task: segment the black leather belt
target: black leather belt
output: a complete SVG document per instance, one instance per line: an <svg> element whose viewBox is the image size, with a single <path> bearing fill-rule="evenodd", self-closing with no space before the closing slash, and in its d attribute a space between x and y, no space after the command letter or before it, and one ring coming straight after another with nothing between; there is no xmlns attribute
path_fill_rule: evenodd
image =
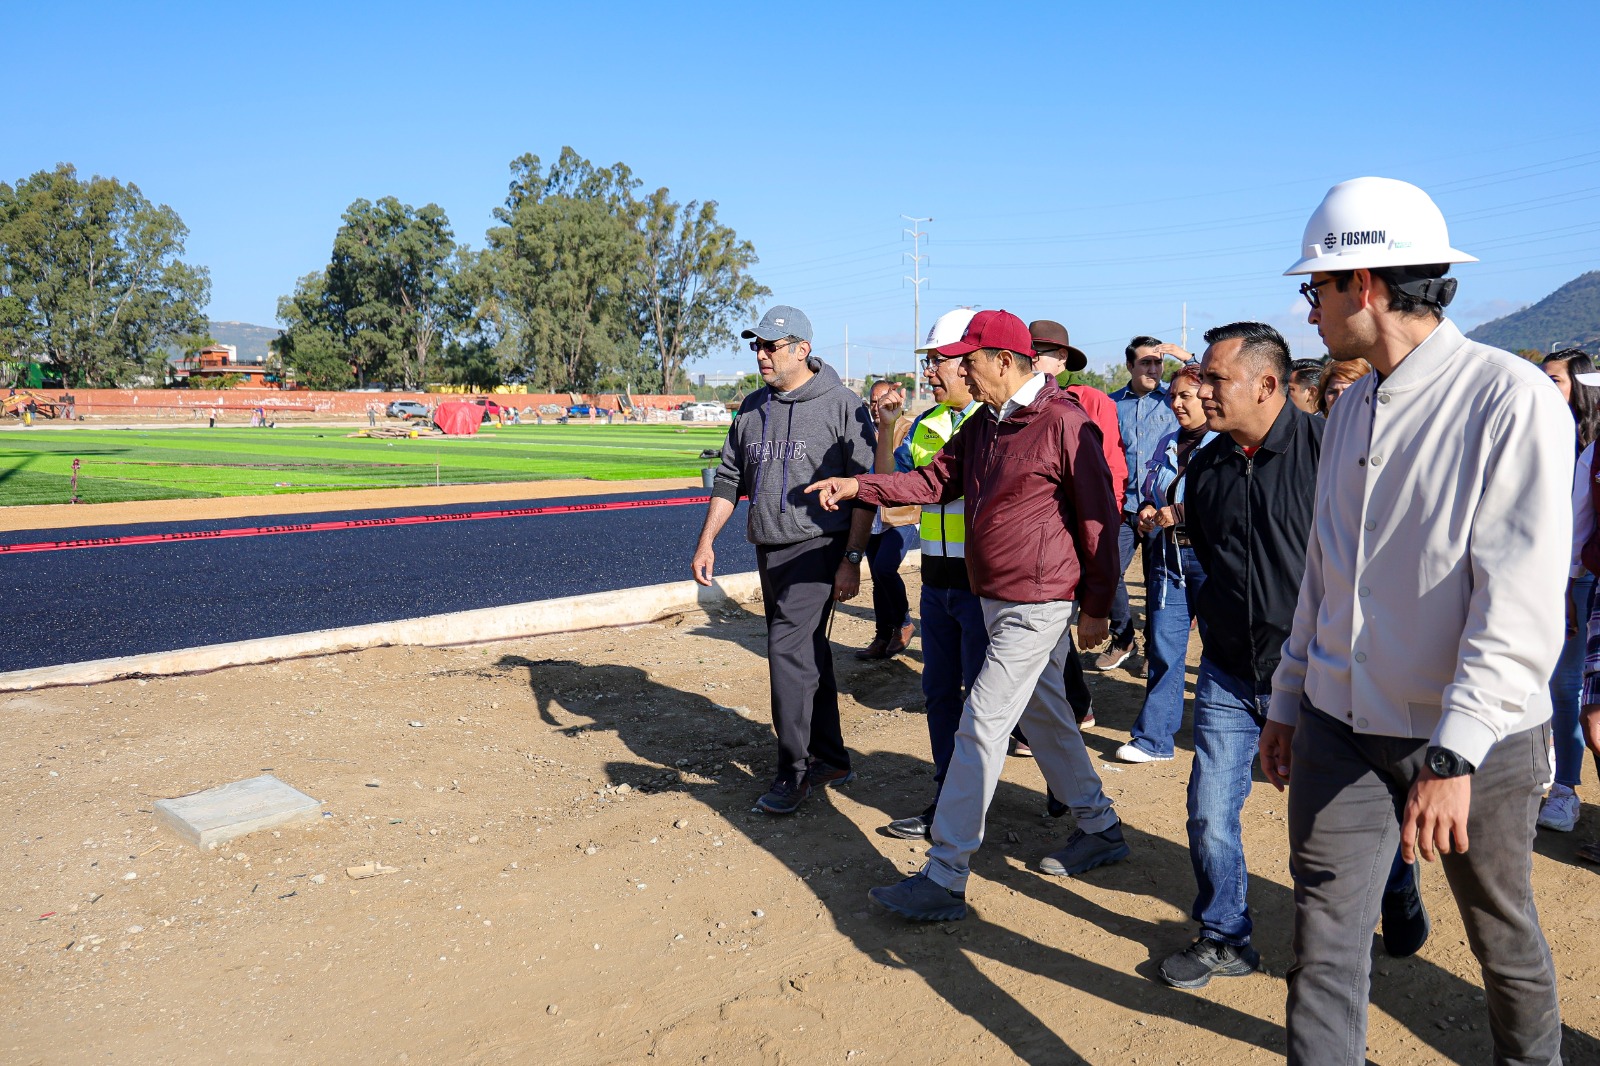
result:
<svg viewBox="0 0 1600 1066"><path fill-rule="evenodd" d="M1180 528L1175 527L1170 530L1170 532L1174 542L1177 546L1186 548L1192 546L1190 538L1188 534Z"/></svg>

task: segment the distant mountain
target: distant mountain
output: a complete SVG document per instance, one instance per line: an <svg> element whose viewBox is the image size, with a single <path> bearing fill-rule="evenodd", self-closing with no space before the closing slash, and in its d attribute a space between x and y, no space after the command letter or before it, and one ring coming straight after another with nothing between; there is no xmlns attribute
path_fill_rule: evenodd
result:
<svg viewBox="0 0 1600 1066"><path fill-rule="evenodd" d="M1571 281L1535 304L1481 325L1466 335L1471 339L1513 352L1526 349L1548 352L1553 348L1580 347L1592 353L1600 353L1600 271L1590 271Z"/></svg>
<svg viewBox="0 0 1600 1066"><path fill-rule="evenodd" d="M209 326L210 334L218 343L236 345L241 361L250 362L264 361L268 353L268 343L278 336L279 330L274 327L267 327L234 321L210 321Z"/></svg>

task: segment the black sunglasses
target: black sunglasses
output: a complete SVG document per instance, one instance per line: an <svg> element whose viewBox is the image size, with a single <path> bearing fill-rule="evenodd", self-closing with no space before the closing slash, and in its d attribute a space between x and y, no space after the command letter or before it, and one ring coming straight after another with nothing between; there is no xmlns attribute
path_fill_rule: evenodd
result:
<svg viewBox="0 0 1600 1066"><path fill-rule="evenodd" d="M764 352L771 354L783 347L790 345L793 341L786 340L775 341L753 340L749 342L749 349L753 352L759 353Z"/></svg>
<svg viewBox="0 0 1600 1066"><path fill-rule="evenodd" d="M1314 284L1304 283L1300 285L1298 291L1307 301L1313 309L1320 308L1320 294L1317 289L1336 280L1329 277L1322 282Z"/></svg>

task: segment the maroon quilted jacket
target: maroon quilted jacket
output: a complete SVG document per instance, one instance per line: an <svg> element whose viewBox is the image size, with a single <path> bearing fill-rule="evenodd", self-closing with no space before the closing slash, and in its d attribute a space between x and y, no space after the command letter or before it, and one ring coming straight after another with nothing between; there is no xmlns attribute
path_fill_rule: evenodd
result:
<svg viewBox="0 0 1600 1066"><path fill-rule="evenodd" d="M1118 533L1120 518L1099 430L1053 381L1046 381L1035 399L1001 422L986 404L972 416L928 465L906 473L859 476L859 499L866 504L932 504L965 498L966 559L972 591L984 597L1028 604L1076 598L1084 615L1108 617L1119 574Z"/></svg>

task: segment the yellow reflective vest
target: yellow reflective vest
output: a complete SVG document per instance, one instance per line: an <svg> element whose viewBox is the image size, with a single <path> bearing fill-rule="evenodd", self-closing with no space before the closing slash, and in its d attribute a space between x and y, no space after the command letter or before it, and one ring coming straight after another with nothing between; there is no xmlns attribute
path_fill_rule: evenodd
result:
<svg viewBox="0 0 1600 1066"><path fill-rule="evenodd" d="M922 553L926 556L940 556L950 558L964 558L965 538L964 501L958 499L949 503L923 505L919 529ZM962 421L977 410L979 402L975 400L960 412L943 404L936 405L917 419L904 446L909 450L912 469L926 466L955 433Z"/></svg>

